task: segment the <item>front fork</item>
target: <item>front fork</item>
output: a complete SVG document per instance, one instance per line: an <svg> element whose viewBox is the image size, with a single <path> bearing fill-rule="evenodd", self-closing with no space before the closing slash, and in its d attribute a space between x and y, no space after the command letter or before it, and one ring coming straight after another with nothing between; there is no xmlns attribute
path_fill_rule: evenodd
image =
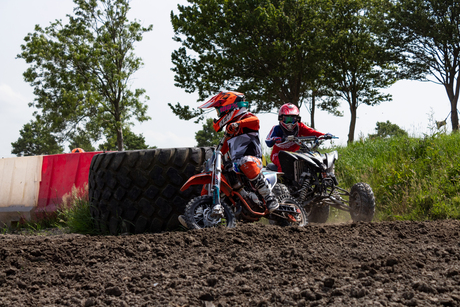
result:
<svg viewBox="0 0 460 307"><path fill-rule="evenodd" d="M223 208L221 204L220 195L220 190L222 171L222 154L219 150L215 158L216 159L214 164L215 166L212 173L213 183L212 189L213 203L213 208L211 214L212 217L223 217L224 212Z"/></svg>

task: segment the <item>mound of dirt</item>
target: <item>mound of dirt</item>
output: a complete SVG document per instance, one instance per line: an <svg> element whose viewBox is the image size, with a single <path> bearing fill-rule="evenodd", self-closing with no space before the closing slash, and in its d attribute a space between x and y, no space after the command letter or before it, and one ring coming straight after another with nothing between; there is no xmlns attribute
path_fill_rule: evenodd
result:
<svg viewBox="0 0 460 307"><path fill-rule="evenodd" d="M447 220L433 222L348 223L336 225L311 225L301 228L271 226L258 224L239 225L236 229L212 229L196 231L118 236L53 235L49 236L0 235L0 306L242 306L460 306L460 220Z"/></svg>

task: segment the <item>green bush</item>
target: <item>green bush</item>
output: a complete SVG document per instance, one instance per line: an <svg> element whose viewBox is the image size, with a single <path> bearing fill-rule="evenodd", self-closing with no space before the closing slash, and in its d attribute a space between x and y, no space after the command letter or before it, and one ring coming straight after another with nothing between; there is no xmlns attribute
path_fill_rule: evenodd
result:
<svg viewBox="0 0 460 307"><path fill-rule="evenodd" d="M367 182L373 189L376 200L377 219L384 220L428 220L435 219L460 218L460 153L460 134L455 133L450 135L440 135L426 136L422 138L413 138L405 136L399 137L369 139L351 144L346 147L337 147L339 158L336 165L336 174L341 186L349 189L355 182Z"/></svg>

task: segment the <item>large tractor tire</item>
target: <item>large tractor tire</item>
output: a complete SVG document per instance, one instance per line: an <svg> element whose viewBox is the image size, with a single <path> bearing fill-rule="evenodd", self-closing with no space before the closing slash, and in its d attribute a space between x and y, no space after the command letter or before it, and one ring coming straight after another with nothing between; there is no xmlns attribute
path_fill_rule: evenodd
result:
<svg viewBox="0 0 460 307"><path fill-rule="evenodd" d="M91 163L89 175L89 197L91 205L91 214L99 231L110 234L131 233L160 232L179 228L178 216L184 213L186 204L193 198L199 195L202 187L194 186L181 193L180 189L187 179L200 172L203 164L212 154L211 148L171 148L167 149L158 149L102 153L94 156Z"/></svg>

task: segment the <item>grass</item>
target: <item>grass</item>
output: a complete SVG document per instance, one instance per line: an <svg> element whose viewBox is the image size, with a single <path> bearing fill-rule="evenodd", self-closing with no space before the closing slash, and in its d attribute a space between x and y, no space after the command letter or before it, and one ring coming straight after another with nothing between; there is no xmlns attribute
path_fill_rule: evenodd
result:
<svg viewBox="0 0 460 307"><path fill-rule="evenodd" d="M372 186L376 200L376 220L415 220L460 219L460 133L447 134L437 134L421 138L405 137L380 138L360 141L346 147L337 147L339 154L339 159L336 164L336 174L341 186L348 189L356 182L366 182Z"/></svg>
<svg viewBox="0 0 460 307"><path fill-rule="evenodd" d="M88 188L87 185L82 189L77 189L73 188L71 192L63 197L63 201L55 212L44 212L39 214L33 220L29 221L22 219L15 228L5 226L0 229L0 234L15 233L25 234L44 235L62 233L76 233L94 235L101 234L96 229L93 218L91 217L90 208L90 203L88 199Z"/></svg>

